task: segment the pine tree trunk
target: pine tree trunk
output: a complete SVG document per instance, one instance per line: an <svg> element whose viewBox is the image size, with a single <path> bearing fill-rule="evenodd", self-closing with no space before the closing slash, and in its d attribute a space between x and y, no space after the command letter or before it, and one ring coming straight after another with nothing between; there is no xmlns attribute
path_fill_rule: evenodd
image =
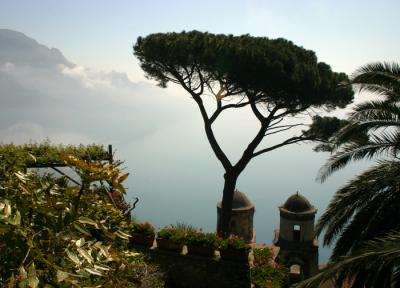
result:
<svg viewBox="0 0 400 288"><path fill-rule="evenodd" d="M219 235L224 236L228 236L230 233L230 223L232 207L232 202L237 180L239 175L232 173L227 172L224 176L225 180L224 185L221 211L220 220L218 224L217 231Z"/></svg>

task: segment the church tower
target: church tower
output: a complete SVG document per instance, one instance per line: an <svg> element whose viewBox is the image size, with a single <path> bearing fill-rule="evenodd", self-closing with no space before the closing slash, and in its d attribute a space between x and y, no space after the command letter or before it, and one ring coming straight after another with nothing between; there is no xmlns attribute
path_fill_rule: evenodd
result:
<svg viewBox="0 0 400 288"><path fill-rule="evenodd" d="M296 282L300 280L305 279L314 275L318 272L318 243L315 235L314 224L315 216L317 209L303 196L297 193L289 197L283 206L279 207L280 213L280 229L276 230L274 244L280 247L279 256L284 265L289 269L291 275L291 279Z"/></svg>
<svg viewBox="0 0 400 288"><path fill-rule="evenodd" d="M255 207L254 206L243 192L236 190L233 195L232 210L231 214L230 227L232 234L242 237L248 243L255 241L255 232L253 228L253 219L255 211ZM222 204L220 201L217 205L217 230L219 226L222 210Z"/></svg>

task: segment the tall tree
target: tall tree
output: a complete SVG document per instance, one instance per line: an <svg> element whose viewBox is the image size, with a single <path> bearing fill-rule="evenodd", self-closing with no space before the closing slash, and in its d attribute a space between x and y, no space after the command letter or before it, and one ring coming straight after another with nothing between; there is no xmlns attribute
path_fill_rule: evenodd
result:
<svg viewBox="0 0 400 288"><path fill-rule="evenodd" d="M349 78L343 73L334 73L326 63L318 62L314 52L300 47L285 39L270 39L262 37L218 35L193 31L191 32L152 34L143 38L139 37L134 47L134 52L147 76L158 81L159 86L164 87L170 82L180 85L188 92L198 106L203 120L207 137L213 151L225 170L222 203L222 213L218 231L224 234L229 232L230 215L232 207L232 199L238 177L253 158L284 146L307 140L314 140L318 136L304 131L289 137L280 143L265 147L259 147L263 139L267 136L285 131L300 125L302 123L290 124L281 121L305 111L312 107L323 107L328 108L343 107L353 100L353 92L349 86L343 85ZM232 163L217 141L212 126L224 110L236 109L249 106L259 124L259 129L236 163ZM204 104L203 98L210 95L215 99L215 110L209 112Z"/></svg>
<svg viewBox="0 0 400 288"><path fill-rule="evenodd" d="M400 168L399 154L400 149L400 67L397 63L374 63L363 66L352 75L352 84L359 87L359 91L366 91L378 94L380 99L358 104L350 115L348 123L332 137L333 154L320 171L320 176L323 181L335 171L344 167L352 161L363 159L382 158L386 159L351 181L337 192L326 210L317 223L317 234L325 230L324 243L328 245L336 241L334 251L331 258L335 261L339 256L348 254L360 246L362 242L384 234L393 229L399 229L400 226L396 220L400 216L398 208L393 204L400 201L400 181L397 176Z"/></svg>
<svg viewBox="0 0 400 288"><path fill-rule="evenodd" d="M334 263L324 272L312 280L306 282L300 287L317 287L318 282L331 277L339 279L353 279L353 287L398 287L393 284L394 279L399 282L399 248L395 251L391 248L394 244L398 245L400 226L400 210L398 206L400 202L400 163L399 159L400 143L400 65L393 63L373 63L361 67L352 77L352 84L358 87L360 92L367 91L377 94L379 99L357 105L351 114L346 125L336 133L332 139L333 154L321 171L320 178L324 180L335 171L344 167L352 161L363 159L378 159L378 164L355 178L342 188L336 192L327 209L317 223L317 235L325 231L324 240L325 246L335 243L331 259ZM378 237L382 237L377 243L383 248L380 252L377 245L367 244ZM395 234L395 243L391 240ZM387 252L386 247L390 248Z"/></svg>

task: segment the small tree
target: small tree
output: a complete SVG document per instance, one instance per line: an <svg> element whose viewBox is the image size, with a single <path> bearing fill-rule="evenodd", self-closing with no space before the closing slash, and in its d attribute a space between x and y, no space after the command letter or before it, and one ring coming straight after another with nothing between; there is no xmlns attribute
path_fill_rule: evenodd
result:
<svg viewBox="0 0 400 288"><path fill-rule="evenodd" d="M312 107L323 107L331 109L338 106L343 107L353 100L353 92L349 86L340 84L348 82L348 78L345 74L332 72L328 65L318 61L313 51L306 50L284 39L271 40L263 37L220 35L193 31L178 33L152 34L143 38L139 37L134 47L134 51L148 77L156 80L160 86L165 88L168 82L179 84L189 93L198 106L204 122L205 131L211 147L225 170L224 177L225 181L223 191L221 221L217 228L219 232L228 233L233 195L238 177L252 159L260 155L284 146L307 140L315 140L318 135L305 131L298 135L289 137L280 143L266 147L258 147L266 136L282 132L303 124L288 124L282 121L288 117L304 112ZM259 122L260 126L258 131L236 163L232 163L221 148L215 137L212 125L224 110L241 108L248 105ZM204 95L213 95L216 102L215 110L211 112L206 109L203 101Z"/></svg>

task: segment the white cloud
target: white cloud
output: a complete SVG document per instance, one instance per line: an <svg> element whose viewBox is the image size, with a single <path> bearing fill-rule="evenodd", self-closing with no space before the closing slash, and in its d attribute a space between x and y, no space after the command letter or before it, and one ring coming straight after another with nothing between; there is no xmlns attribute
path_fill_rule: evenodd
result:
<svg viewBox="0 0 400 288"><path fill-rule="evenodd" d="M0 71L3 72L8 72L14 69L15 65L11 62L6 62L2 65L0 65Z"/></svg>
<svg viewBox="0 0 400 288"><path fill-rule="evenodd" d="M59 66L62 74L75 79L79 80L85 87L92 88L110 88L114 86L112 82L112 78L108 74L97 71L78 65L73 66L69 67L61 63Z"/></svg>
<svg viewBox="0 0 400 288"><path fill-rule="evenodd" d="M193 116L185 105L192 107L193 103L187 104L187 98L175 97L178 92L174 89L168 91L157 87L153 84L144 82L136 83L129 80L126 74L114 71L109 72L101 71L78 65L71 65L60 64L55 70L54 66L44 67L36 67L31 65L15 64L8 61L0 64L0 90L2 90L0 112L0 141L7 142L15 142L38 141L48 138L53 142L71 143L116 142L133 141L138 138L155 132L168 126Z"/></svg>

